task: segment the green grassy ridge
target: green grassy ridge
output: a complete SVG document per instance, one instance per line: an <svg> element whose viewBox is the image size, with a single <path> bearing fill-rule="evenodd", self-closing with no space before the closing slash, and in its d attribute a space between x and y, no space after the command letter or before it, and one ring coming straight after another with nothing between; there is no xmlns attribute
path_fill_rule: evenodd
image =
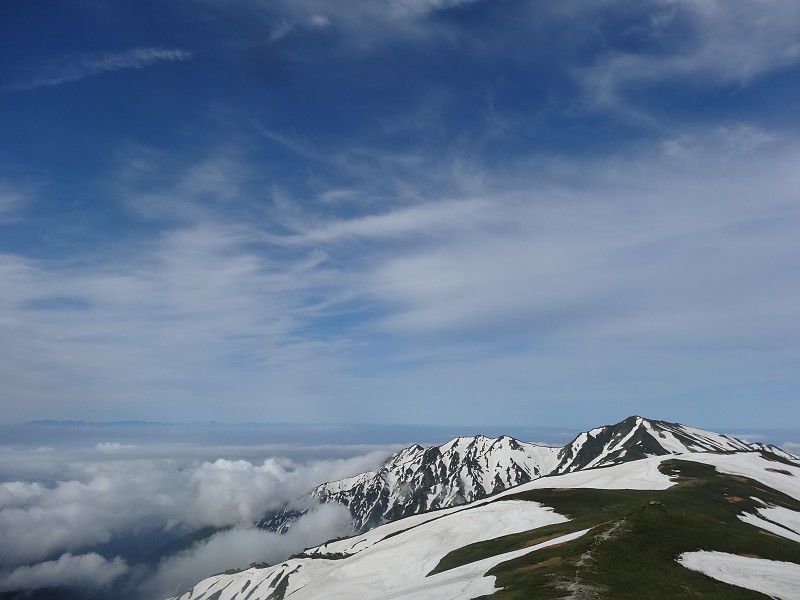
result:
<svg viewBox="0 0 800 600"><path fill-rule="evenodd" d="M543 489L524 492L503 498L536 501L570 517L571 521L469 545L446 555L431 573L437 573L484 558L529 546L554 536L589 528L590 532L576 540L540 550L497 566L487 573L497 577L498 590L491 598L503 600L529 598L567 598L579 588L581 592L575 597L626 599L647 597L656 599L699 598L732 600L766 598L761 594L725 584L684 568L675 560L683 551L712 550L800 563L800 544L758 529L739 520L737 514L754 511L761 506L749 498L755 496L768 503L800 511L799 501L750 479L718 473L713 466L679 459L662 462L659 469L675 478L677 484L666 490Z"/></svg>
<svg viewBox="0 0 800 600"><path fill-rule="evenodd" d="M546 526L532 530L474 543L451 552L445 556L429 574L431 575L486 558L527 547L554 537L610 523L625 513L654 499L655 491L584 489L543 489L535 491L535 498L530 497L534 492L527 492L505 497L500 501L513 500L533 500L547 506L556 507L557 512L571 518L566 522ZM585 507L592 507L589 512Z"/></svg>

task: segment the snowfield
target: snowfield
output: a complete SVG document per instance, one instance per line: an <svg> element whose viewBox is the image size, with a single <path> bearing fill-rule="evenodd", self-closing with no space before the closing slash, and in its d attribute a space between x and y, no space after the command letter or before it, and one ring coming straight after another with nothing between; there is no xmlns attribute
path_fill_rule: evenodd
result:
<svg viewBox="0 0 800 600"><path fill-rule="evenodd" d="M775 462L764 459L759 453L750 452L722 455L715 454L695 453L679 457L679 458L712 465L719 471L724 473L743 476L755 480L796 499L800 498L800 468L782 463Z"/></svg>
<svg viewBox="0 0 800 600"><path fill-rule="evenodd" d="M739 515L739 519L746 523L794 541L800 543L800 513L780 506L758 509L760 517L751 513L744 513Z"/></svg>
<svg viewBox="0 0 800 600"><path fill-rule="evenodd" d="M658 466L664 460L675 457L669 456L660 456L610 467L541 478L505 491L488 498L466 505L416 515L390 523L353 537L324 544L309 550L310 553L333 554L337 553L352 554L362 551L385 537L442 517L464 511L472 511L476 508L516 494L535 489L560 488L573 488L662 490L674 485L670 478L659 471Z"/></svg>
<svg viewBox="0 0 800 600"><path fill-rule="evenodd" d="M793 563L741 556L721 552L700 551L683 553L677 561L687 568L704 574L722 582L759 592L781 600L800 600L800 565Z"/></svg>
<svg viewBox="0 0 800 600"><path fill-rule="evenodd" d="M672 455L652 457L620 464L615 466L576 471L564 475L550 476L541 478L500 494L499 497L534 489L559 488L573 488L662 490L674 485L670 477L660 472L658 468L662 461L677 458Z"/></svg>
<svg viewBox="0 0 800 600"><path fill-rule="evenodd" d="M494 591L493 578L483 578L484 573L496 564L537 549L533 547L488 559L430 577L426 577L448 553L471 543L567 521L565 517L538 503L508 500L484 505L468 511L463 510L434 519L395 535L381 527L374 530L377 534L371 537L372 544L346 559L291 559L279 565L264 569L253 568L233 575L223 575L207 579L196 586L192 592L180 596L181 600L202 600L221 592L214 600L232 600L247 597L252 600L269 598L278 586L284 585L287 596L297 600L325 598L331 600L409 598L453 599L479 596ZM330 544L327 549L331 552L339 551L337 544ZM559 542L554 539L537 547L545 547ZM563 536L562 542L573 539L578 535Z"/></svg>
<svg viewBox="0 0 800 600"><path fill-rule="evenodd" d="M469 599L491 594L497 590L492 576L484 576L487 572L497 565L545 548L577 539L590 530L586 529L554 538L527 548L497 555L449 570L399 588L391 593L374 596L383 600L393 599L444 600Z"/></svg>

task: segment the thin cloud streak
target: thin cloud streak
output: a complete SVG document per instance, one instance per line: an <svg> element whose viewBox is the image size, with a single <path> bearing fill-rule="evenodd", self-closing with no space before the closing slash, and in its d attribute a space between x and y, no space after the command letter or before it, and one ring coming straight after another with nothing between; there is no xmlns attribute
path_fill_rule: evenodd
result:
<svg viewBox="0 0 800 600"><path fill-rule="evenodd" d="M325 243L334 243L359 239L383 239L418 234L422 235L433 230L440 231L462 227L466 225L473 227L481 220L490 218L492 204L485 199L444 200L403 208L379 214L327 223L316 228L311 228L297 235L284 236L282 241L294 244Z"/></svg>
<svg viewBox="0 0 800 600"><path fill-rule="evenodd" d="M20 91L55 86L96 76L101 74L130 69L143 69L162 62L177 62L189 60L192 56L191 52L178 48L142 47L121 52L78 55L70 56L53 62L45 67L37 74L29 79L8 85L5 89L9 91Z"/></svg>

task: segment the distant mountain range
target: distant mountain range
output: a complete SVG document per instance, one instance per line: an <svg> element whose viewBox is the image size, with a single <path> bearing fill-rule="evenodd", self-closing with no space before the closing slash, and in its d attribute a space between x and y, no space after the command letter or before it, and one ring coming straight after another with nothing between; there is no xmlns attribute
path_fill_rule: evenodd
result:
<svg viewBox="0 0 800 600"><path fill-rule="evenodd" d="M465 504L545 476L564 474L584 469L609 466L647 457L692 452L732 452L767 451L785 457L791 456L777 446L748 442L734 437L663 421L632 416L616 424L599 427L580 434L563 447L553 447L523 442L507 436L492 438L483 436L459 437L439 446L424 447L413 445L393 454L379 470L319 485L291 506L264 518L258 525L270 531L285 532L310 507L318 503L339 503L349 508L353 518L355 531L364 531L387 522L432 510Z"/></svg>
<svg viewBox="0 0 800 600"><path fill-rule="evenodd" d="M558 598L614 600L646 597L656 599L744 600L770 597L785 600L800 599L800 459L776 447L676 424L636 416L582 433L562 448L520 442L510 437L461 437L428 449L415 444L396 453L378 470L317 486L297 504L262 522L263 527L283 532L314 502L334 502L349 506L355 525L354 536L324 543L274 566L258 565L211 576L175 598L179 600L435 600Z"/></svg>

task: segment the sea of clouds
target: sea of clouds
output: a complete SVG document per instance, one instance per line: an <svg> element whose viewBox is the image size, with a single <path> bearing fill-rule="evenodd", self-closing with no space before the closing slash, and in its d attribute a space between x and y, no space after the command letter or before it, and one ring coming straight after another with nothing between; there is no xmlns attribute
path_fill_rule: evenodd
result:
<svg viewBox="0 0 800 600"><path fill-rule="evenodd" d="M209 575L232 568L243 568L254 562L277 562L312 545L351 532L349 511L339 506L313 507L285 536L264 531L253 526L261 517L297 499L319 483L375 468L395 447L386 445L276 444L239 446L149 442L140 444L106 441L88 445L0 446L0 592L60 588L79 592L80 597L155 598L168 596Z"/></svg>

